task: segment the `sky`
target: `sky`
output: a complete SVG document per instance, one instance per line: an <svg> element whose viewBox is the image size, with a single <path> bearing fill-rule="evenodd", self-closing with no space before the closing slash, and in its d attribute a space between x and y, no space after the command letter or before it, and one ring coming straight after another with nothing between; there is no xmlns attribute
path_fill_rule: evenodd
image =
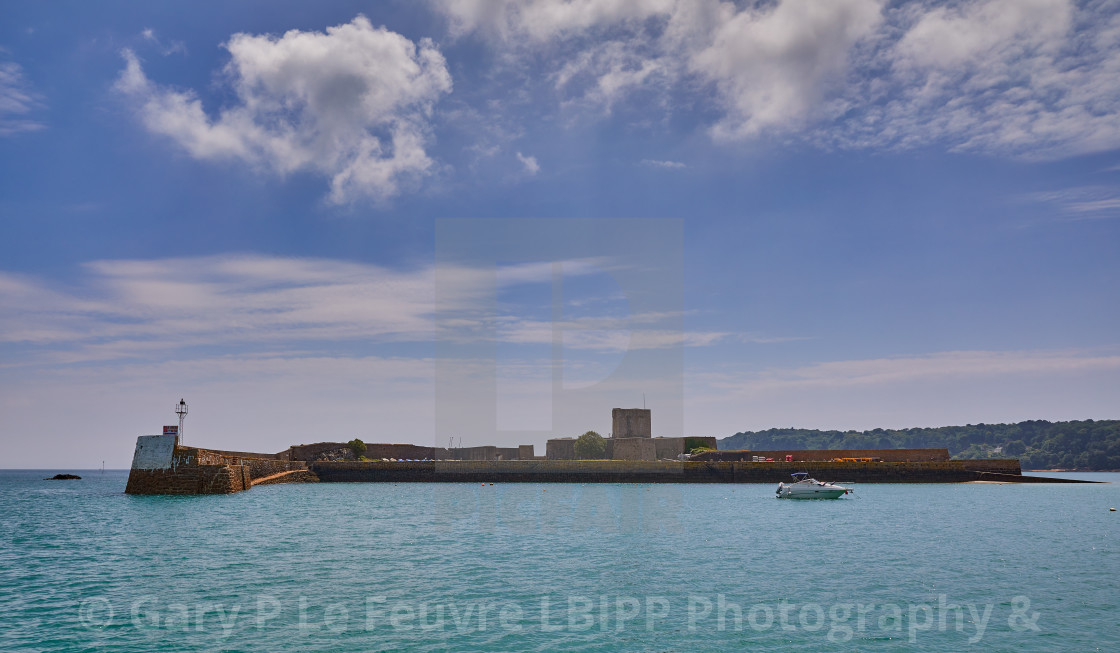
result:
<svg viewBox="0 0 1120 653"><path fill-rule="evenodd" d="M127 468L136 437L176 422L172 404L187 400L186 444L271 453L302 442L347 441L513 446L594 431L609 435L611 407L650 407L654 435L726 435L775 427L864 429L1120 417L1120 2L1056 0L886 1L880 0L441 0L372 2L15 2L0 8L0 467Z"/></svg>

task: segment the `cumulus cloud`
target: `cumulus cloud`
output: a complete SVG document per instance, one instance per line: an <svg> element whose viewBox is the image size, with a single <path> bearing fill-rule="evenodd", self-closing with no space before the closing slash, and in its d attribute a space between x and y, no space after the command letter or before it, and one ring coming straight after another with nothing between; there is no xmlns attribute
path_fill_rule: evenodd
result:
<svg viewBox="0 0 1120 653"><path fill-rule="evenodd" d="M146 128L172 139L196 159L240 161L281 175L307 169L330 178L330 201L341 204L362 198L383 199L399 194L402 185L429 172L434 163L425 150L433 105L451 89L452 81L442 54L429 39L416 44L399 34L374 26L362 15L349 23L327 28L326 32L289 31L281 36L236 34L224 45L232 57L223 72L238 101L210 116L195 93L163 87L148 79L135 53L124 51L126 66L115 87L132 99Z"/></svg>
<svg viewBox="0 0 1120 653"><path fill-rule="evenodd" d="M935 0L897 5L878 0L783 0L736 3L713 0L432 0L458 35L477 34L521 62L526 52L541 54L541 65L553 67L549 77L567 101L588 101L609 110L639 92L685 96L704 108L719 111L710 131L718 142L735 143L770 135L793 135L827 147L895 149L937 144L950 150L973 151L1031 159L1051 159L1120 147L1120 12L1112 0L979 0L947 3Z"/></svg>
<svg viewBox="0 0 1120 653"><path fill-rule="evenodd" d="M682 169L687 167L685 163L669 160L663 160L643 159L642 164L655 167L669 169Z"/></svg>
<svg viewBox="0 0 1120 653"><path fill-rule="evenodd" d="M725 116L712 133L723 140L755 135L763 128L792 128L817 105L836 76L843 78L849 51L854 43L869 34L879 22L881 0L839 0L822 4L808 0L787 0L744 7L716 0L535 0L525 3L472 0L447 0L434 3L449 19L455 34L478 32L503 47L521 51L545 48L553 57L558 43L561 53L553 77L557 89L607 109L631 93L644 89L665 89L693 78L714 85Z"/></svg>
<svg viewBox="0 0 1120 653"><path fill-rule="evenodd" d="M40 99L32 90L24 77L22 67L13 62L0 62L0 136L8 136L18 133L38 130L44 128L42 122L26 117L41 105Z"/></svg>
<svg viewBox="0 0 1120 653"><path fill-rule="evenodd" d="M727 18L712 35L712 44L692 56L691 68L717 83L729 109L713 131L716 138L729 139L755 135L771 127L792 127L822 104L829 82L844 79L849 53L856 42L870 35L880 21L880 0L836 0L828 3L811 0L785 0L772 9L761 11L728 12Z"/></svg>

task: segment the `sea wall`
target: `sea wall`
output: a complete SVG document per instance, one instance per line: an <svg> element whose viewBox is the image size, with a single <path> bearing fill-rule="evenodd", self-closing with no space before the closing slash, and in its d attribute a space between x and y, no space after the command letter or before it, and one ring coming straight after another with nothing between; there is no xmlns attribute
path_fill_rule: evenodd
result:
<svg viewBox="0 0 1120 653"><path fill-rule="evenodd" d="M195 465L163 469L131 469L125 492L131 494L185 495L207 494L227 494L246 490L253 486L248 466L216 465Z"/></svg>
<svg viewBox="0 0 1120 653"><path fill-rule="evenodd" d="M284 472L308 469L305 462L280 459L277 454L257 454L178 446L176 435L142 436L138 438L133 461L125 491L130 494L224 494L248 490L255 480ZM291 476L293 481L299 477Z"/></svg>
<svg viewBox="0 0 1120 653"><path fill-rule="evenodd" d="M980 472L1013 475L1021 475L1022 471L1019 459L983 459L981 460L961 460L965 468L974 472Z"/></svg>
<svg viewBox="0 0 1120 653"><path fill-rule="evenodd" d="M1022 477L1018 459L978 460L916 460L865 462L825 460L803 460L792 462L709 461L693 459L685 462L660 460L494 460L302 461L271 457L254 457L251 453L178 446L174 435L139 437L126 491L131 494L223 494L246 490L257 484L296 482L486 482L637 483L773 483L790 480L792 472L806 472L820 480L881 483L936 483L980 480L1042 482L1038 477ZM655 452L655 438L613 439L619 455L630 455L626 448L633 446L635 456L650 456ZM809 456L864 457L857 451L807 452ZM902 456L937 456L937 450L902 450ZM521 454L521 450L502 448L501 455ZM892 450L876 450L880 458Z"/></svg>
<svg viewBox="0 0 1120 653"><path fill-rule="evenodd" d="M438 461L416 462L318 462L309 464L309 468L322 482L510 482L705 483L773 483L789 481L793 472L806 472L822 480L862 482L930 483L977 481L983 472L970 468L971 461L901 462L860 463L856 462L805 462L795 463L623 461L617 460L570 461L545 460L541 461ZM1014 466L1009 463L1002 468L1010 470Z"/></svg>
<svg viewBox="0 0 1120 653"><path fill-rule="evenodd" d="M785 461L787 455L793 456L793 462L814 461L831 461L837 458L878 458L884 462L949 461L951 458L947 449L932 448L928 449L863 449L841 450L730 450L708 451L693 456L693 460L712 461L750 461L753 455L771 458L775 461Z"/></svg>

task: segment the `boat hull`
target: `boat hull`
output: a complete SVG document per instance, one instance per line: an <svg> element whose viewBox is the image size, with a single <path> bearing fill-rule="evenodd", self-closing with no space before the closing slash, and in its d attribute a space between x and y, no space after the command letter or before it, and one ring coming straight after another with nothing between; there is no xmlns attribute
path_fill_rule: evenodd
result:
<svg viewBox="0 0 1120 653"><path fill-rule="evenodd" d="M792 483L780 483L776 492L777 498L798 499L837 499L851 492L849 488L831 483L821 482L814 479L808 478L806 474L797 474L793 477L803 479Z"/></svg>
<svg viewBox="0 0 1120 653"><path fill-rule="evenodd" d="M795 499L837 499L843 496L847 493L847 489L830 489L820 488L798 489L786 487L781 490L778 494L778 498Z"/></svg>

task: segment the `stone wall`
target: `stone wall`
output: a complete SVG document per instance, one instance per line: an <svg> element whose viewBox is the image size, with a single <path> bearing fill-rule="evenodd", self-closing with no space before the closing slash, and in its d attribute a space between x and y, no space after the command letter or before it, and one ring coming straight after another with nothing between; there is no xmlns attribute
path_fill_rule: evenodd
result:
<svg viewBox="0 0 1120 653"><path fill-rule="evenodd" d="M252 479L268 476L282 472L302 469L306 469L306 461L291 461L274 458L260 458L246 457L252 455L244 452L233 452L203 449L196 447L176 447L172 462L173 468L191 467L203 465L218 466L245 466L249 471Z"/></svg>
<svg viewBox="0 0 1120 653"><path fill-rule="evenodd" d="M636 438L612 438L613 444L612 460L643 461L652 461L657 460L655 440L648 438L634 437Z"/></svg>
<svg viewBox="0 0 1120 653"><path fill-rule="evenodd" d="M252 486L252 480L247 466L216 465L196 465L162 469L131 469L125 492L129 494L191 495L202 494L226 494L247 490Z"/></svg>
<svg viewBox="0 0 1120 653"><path fill-rule="evenodd" d="M880 483L939 483L987 480L1034 482L1036 478L976 471L963 461L853 463L826 462L770 463L735 462L684 462L601 460L592 461L547 460L543 461L447 461L425 462L324 462L311 464L310 469L324 482L583 482L630 483L773 483L790 481L792 472L807 472L819 480Z"/></svg>
<svg viewBox="0 0 1120 653"><path fill-rule="evenodd" d="M409 444L367 443L364 457L374 460L498 460L500 455L502 460L532 459L533 455L533 445L522 445L518 447L498 447L490 445L471 447L446 448ZM348 451L348 445L344 443L323 442L307 445L295 445L278 455L290 460L316 461L339 450ZM349 456L344 457L348 460L353 458Z"/></svg>
<svg viewBox="0 0 1120 653"><path fill-rule="evenodd" d="M397 459L428 460L446 458L448 454L448 450L444 448L424 446L409 444L367 443L365 457L372 459Z"/></svg>
<svg viewBox="0 0 1120 653"><path fill-rule="evenodd" d="M289 483L300 483L319 482L319 478L312 472L306 469L289 471L278 475L272 475L253 480L253 486Z"/></svg>
<svg viewBox="0 0 1120 653"><path fill-rule="evenodd" d="M445 459L460 460L492 461L497 460L498 450L496 446L488 446L464 447L456 448L449 450L449 455Z"/></svg>
<svg viewBox="0 0 1120 653"><path fill-rule="evenodd" d="M612 413L612 438L650 438L652 434L651 423L651 411L647 409L633 409L613 408Z"/></svg>
<svg viewBox="0 0 1120 653"><path fill-rule="evenodd" d="M557 438L546 441L546 458L549 460L575 460L574 446L575 442L575 438Z"/></svg>
<svg viewBox="0 0 1120 653"><path fill-rule="evenodd" d="M704 452L694 456L694 460L713 461L750 461L754 455L771 458L775 461L785 461L787 455L792 455L795 462L812 461L829 461L839 458L868 458L875 457L884 462L898 462L947 461L951 459L947 449L862 449L858 450L725 450Z"/></svg>
<svg viewBox="0 0 1120 653"><path fill-rule="evenodd" d="M966 469L977 472L983 472L1001 474L1021 475L1022 471L1019 459L988 459L984 460L964 460L960 461Z"/></svg>
<svg viewBox="0 0 1120 653"><path fill-rule="evenodd" d="M285 471L306 470L306 464L298 461L281 460L274 454L254 454L178 446L174 433L160 436L142 436L138 438L132 466L125 492L131 494L220 494L243 491L251 487L254 479L266 477Z"/></svg>
<svg viewBox="0 0 1120 653"><path fill-rule="evenodd" d="M287 460L286 452L274 453L261 453L223 450L211 450L212 452L226 458L270 459L275 460Z"/></svg>

